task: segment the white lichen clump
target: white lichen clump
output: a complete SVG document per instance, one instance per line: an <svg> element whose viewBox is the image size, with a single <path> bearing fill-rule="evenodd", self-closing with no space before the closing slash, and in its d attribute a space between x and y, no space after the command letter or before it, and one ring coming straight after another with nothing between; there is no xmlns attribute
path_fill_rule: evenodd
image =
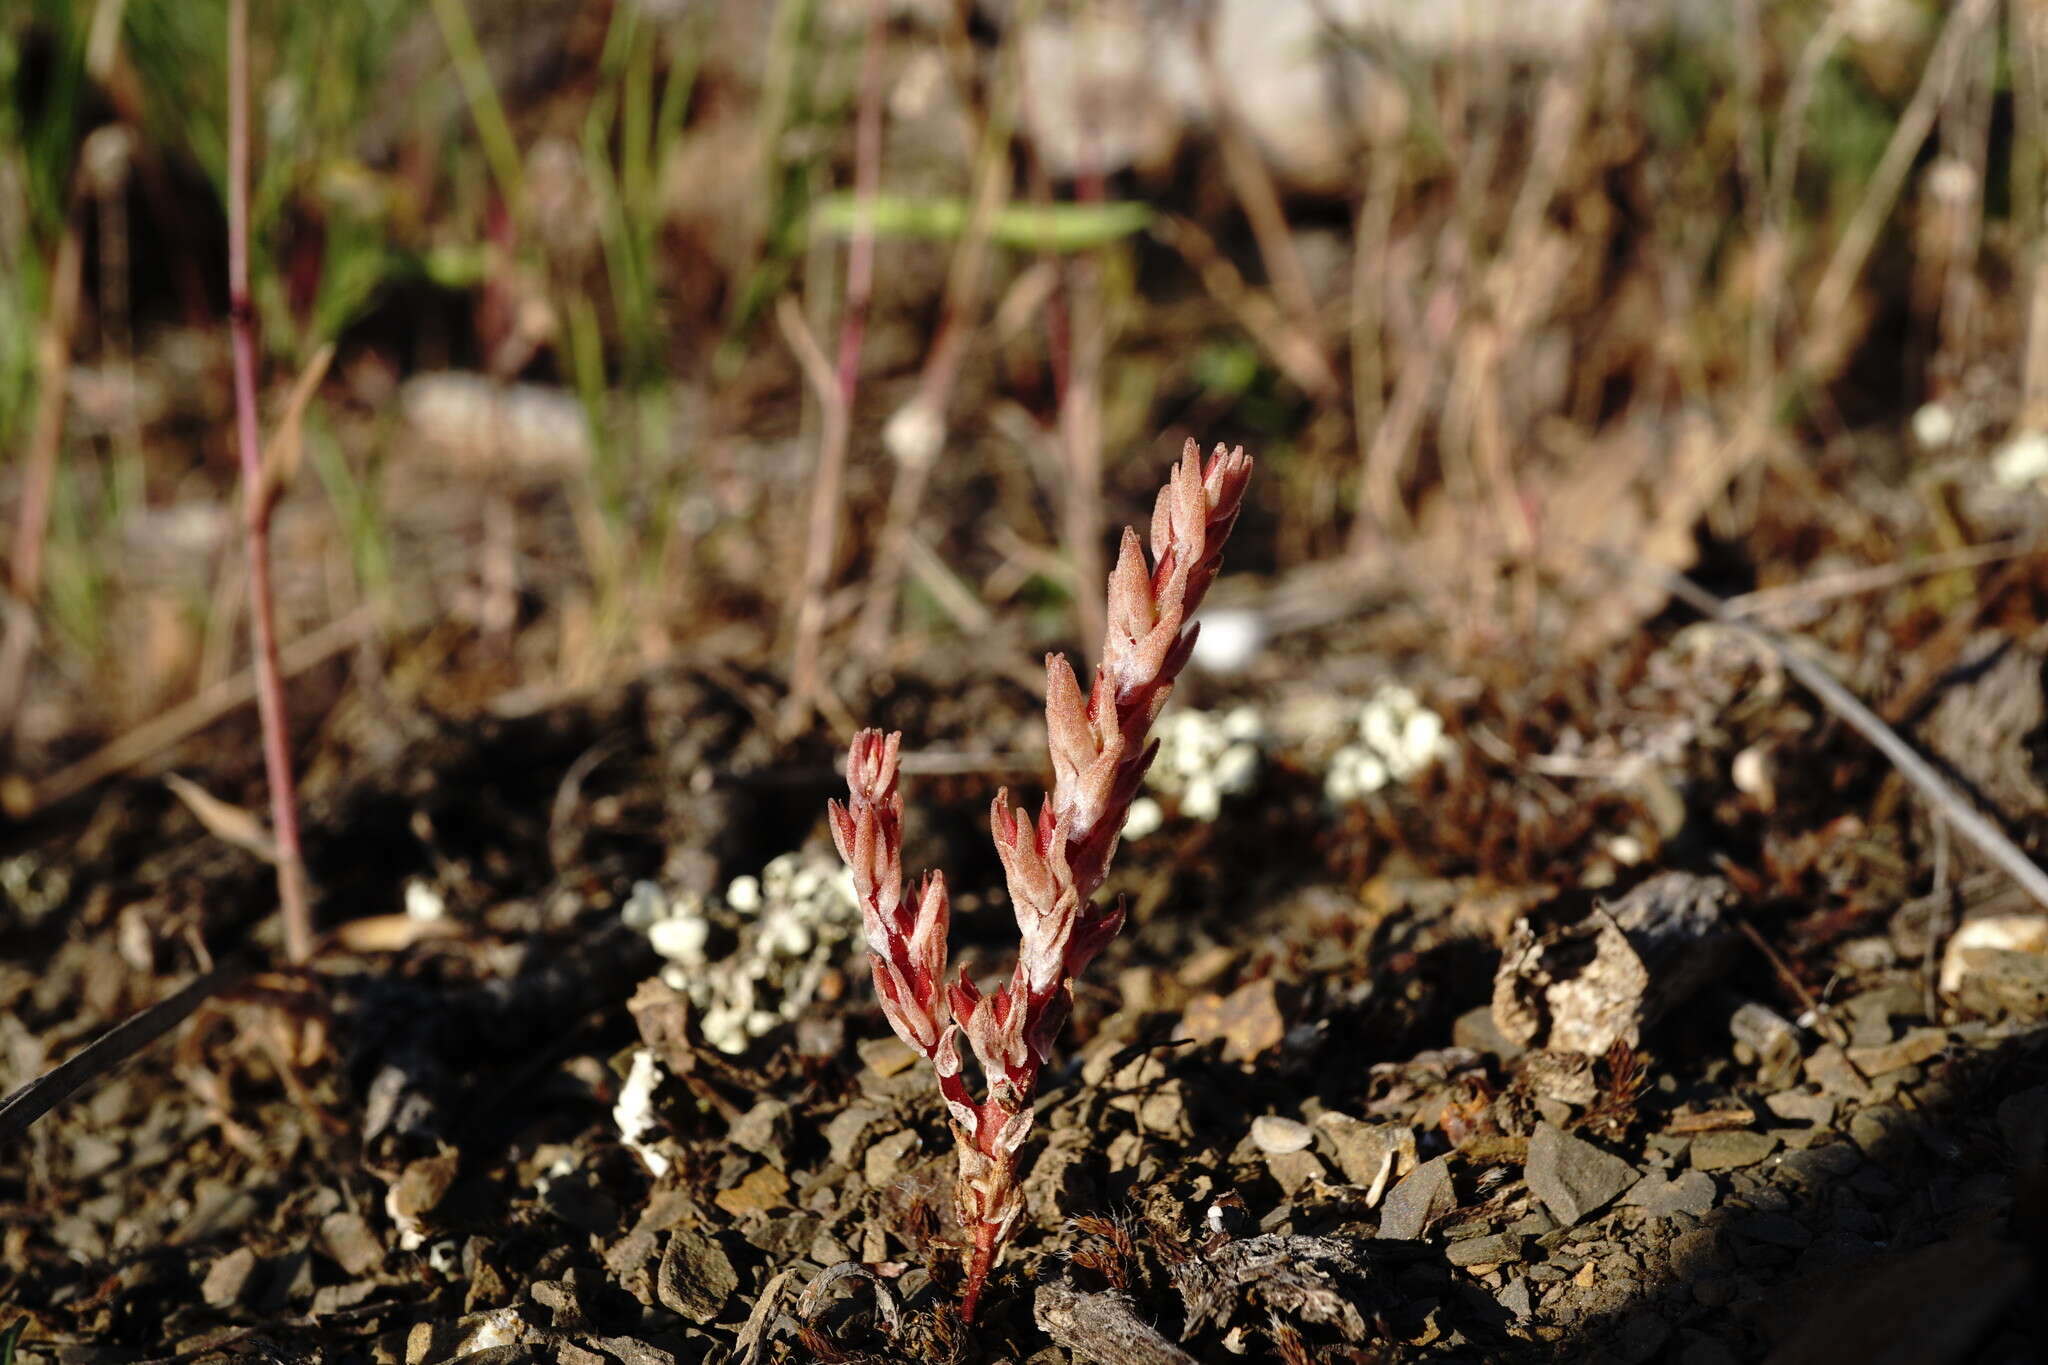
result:
<svg viewBox="0 0 2048 1365"><path fill-rule="evenodd" d="M1227 712L1169 711L1154 726L1160 748L1146 780L1153 789L1176 798L1180 815L1206 823L1219 817L1225 797L1250 791L1256 783L1261 763L1260 743L1263 727L1256 709L1241 705ZM1136 839L1158 826L1160 811L1156 803L1134 802L1124 830L1125 838Z"/></svg>
<svg viewBox="0 0 2048 1365"><path fill-rule="evenodd" d="M614 1108L613 1116L625 1146L638 1154L651 1173L658 1179L670 1169L671 1161L653 1145L664 1130L654 1108L654 1095L663 1074L655 1053L643 1046L634 1051L629 1071Z"/></svg>
<svg viewBox="0 0 2048 1365"><path fill-rule="evenodd" d="M1410 689L1395 684L1381 687L1358 713L1357 738L1341 746L1332 756L1325 778L1325 794L1332 802L1345 805L1392 783L1405 781L1427 768L1448 750L1442 717L1422 703Z"/></svg>
<svg viewBox="0 0 2048 1365"><path fill-rule="evenodd" d="M2021 431L2011 437L1995 451L1992 457L1993 476L2001 487L2016 489L2048 477L2048 434L2032 431Z"/></svg>
<svg viewBox="0 0 2048 1365"><path fill-rule="evenodd" d="M752 1040L799 1014L815 998L826 975L847 958L849 944L861 934L860 913L848 873L839 864L792 853L774 858L759 875L734 878L722 896L706 904L693 897L670 898L654 883L639 882L621 913L629 926L641 930L666 961L662 981L687 995L699 1011L698 1022L706 1040L728 1054L742 1054ZM712 957L710 943L717 928L727 929L737 944L731 952Z"/></svg>

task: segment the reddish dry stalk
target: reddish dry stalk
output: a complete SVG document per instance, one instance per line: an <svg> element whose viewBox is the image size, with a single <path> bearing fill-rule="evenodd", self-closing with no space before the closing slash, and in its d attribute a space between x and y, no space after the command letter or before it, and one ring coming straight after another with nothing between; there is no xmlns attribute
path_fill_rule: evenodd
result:
<svg viewBox="0 0 2048 1365"><path fill-rule="evenodd" d="M253 318L248 282L248 68L246 0L231 0L229 34L229 156L228 179L230 325L239 456L251 600L257 694L268 783L270 789L279 892L287 957L296 964L311 956L312 932L278 656L269 555L269 527L273 497L266 485L257 415Z"/></svg>
<svg viewBox="0 0 2048 1365"><path fill-rule="evenodd" d="M830 393L819 392L822 413L819 468L810 509L807 556L800 588L789 695L783 720L786 731L795 732L807 723L820 689L819 662L826 615L826 594L837 549L841 492L869 300L872 293L874 248L872 208L878 185L881 142L881 54L885 11L881 0L870 0L867 30L864 39L856 131L855 220L849 245L846 293Z"/></svg>
<svg viewBox="0 0 2048 1365"><path fill-rule="evenodd" d="M902 799L897 784L901 736L867 729L856 735L848 755L849 802L829 804L830 827L860 898L877 995L893 1030L932 1063L953 1124L959 1157L958 1208L973 1240L961 1310L971 1321L990 1272L1023 1207L1016 1155L1030 1130L1038 1078L1070 1007L1072 981L1120 930L1124 908L1094 904L1133 798L1157 748L1145 739L1192 649L1197 630L1188 622L1214 578L1252 467L1243 451L1216 451L1204 466L1191 440L1154 505L1150 567L1137 531L1126 529L1117 565L1108 577L1107 624L1093 685L1085 697L1065 657L1047 656L1047 727L1054 782L1035 820L997 794L990 823L1020 931L1019 957L1008 981L986 994L963 977L945 983L949 899L942 874L929 873L906 905L901 862ZM959 1044L963 1032L988 1082L988 1098L978 1103L967 1088Z"/></svg>
<svg viewBox="0 0 2048 1365"><path fill-rule="evenodd" d="M38 340L38 389L34 423L24 461L23 486L11 563L10 600L5 605L6 629L4 643L0 643L0 738L10 734L24 693L26 676L37 633L34 609L40 594L43 556L56 469L66 414L65 391L82 276L82 242L75 218L69 208L50 276L48 307Z"/></svg>

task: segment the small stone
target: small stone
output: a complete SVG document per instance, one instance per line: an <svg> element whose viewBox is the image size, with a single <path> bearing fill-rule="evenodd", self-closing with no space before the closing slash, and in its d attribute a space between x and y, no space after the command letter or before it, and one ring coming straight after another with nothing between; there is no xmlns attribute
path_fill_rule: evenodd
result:
<svg viewBox="0 0 2048 1365"><path fill-rule="evenodd" d="M887 1121L889 1111L887 1106L868 1100L857 1100L841 1111L826 1125L825 1132L832 1163L851 1166L856 1152L863 1148Z"/></svg>
<svg viewBox="0 0 2048 1365"><path fill-rule="evenodd" d="M1738 1169L1754 1165L1771 1155L1779 1145L1777 1139L1768 1134L1745 1130L1723 1130L1701 1134L1695 1137L1689 1149L1689 1157L1694 1171L1705 1172Z"/></svg>
<svg viewBox="0 0 2048 1365"><path fill-rule="evenodd" d="M86 1132L75 1135L71 1141L71 1178L81 1181L87 1180L110 1169L120 1162L124 1154L124 1146L96 1133Z"/></svg>
<svg viewBox="0 0 2048 1365"><path fill-rule="evenodd" d="M1672 1328L1661 1317L1645 1310L1636 1310L1625 1319L1615 1344L1618 1356L1631 1365L1639 1365L1654 1358L1671 1335Z"/></svg>
<svg viewBox="0 0 2048 1365"><path fill-rule="evenodd" d="M1530 1189L1562 1226L1573 1226L1606 1205L1637 1181L1638 1173L1630 1164L1549 1124L1540 1124L1531 1139L1525 1176Z"/></svg>
<svg viewBox="0 0 2048 1365"><path fill-rule="evenodd" d="M1321 1161L1313 1152L1304 1149L1270 1155L1267 1159L1267 1168L1290 1198L1296 1197L1314 1182L1327 1180L1328 1172Z"/></svg>
<svg viewBox="0 0 2048 1365"><path fill-rule="evenodd" d="M309 1315L316 1319L326 1317L356 1306L368 1300L379 1288L374 1279L363 1279L345 1283L320 1286L314 1293Z"/></svg>
<svg viewBox="0 0 2048 1365"><path fill-rule="evenodd" d="M868 1147L863 1160L863 1172L870 1186L879 1189L884 1189L895 1183L908 1156L917 1149L921 1138L914 1130L904 1130L882 1139Z"/></svg>
<svg viewBox="0 0 2048 1365"><path fill-rule="evenodd" d="M1480 1005L1460 1016L1453 1022L1452 1045L1495 1056L1509 1062L1521 1056L1525 1050L1523 1046L1510 1040L1500 1030L1494 1019L1491 1005Z"/></svg>
<svg viewBox="0 0 2048 1365"><path fill-rule="evenodd" d="M736 1185L718 1193L713 1200L718 1206L736 1217L758 1212L765 1212L786 1205L789 1186L787 1177L772 1166L765 1165L752 1172Z"/></svg>
<svg viewBox="0 0 2048 1365"><path fill-rule="evenodd" d="M1764 1102L1767 1109L1776 1117L1791 1123L1802 1123L1815 1128L1824 1128L1832 1122L1836 1106L1835 1101L1823 1095L1810 1094L1802 1091L1784 1091L1767 1096Z"/></svg>
<svg viewBox="0 0 2048 1365"><path fill-rule="evenodd" d="M783 1100L763 1099L733 1122L729 1131L730 1140L736 1147L763 1157L779 1168L786 1166L786 1153L792 1137L791 1107Z"/></svg>
<svg viewBox="0 0 2048 1365"><path fill-rule="evenodd" d="M815 1213L794 1212L770 1220L747 1231L744 1235L749 1244L779 1259L792 1259L806 1254L822 1234L823 1219Z"/></svg>
<svg viewBox="0 0 2048 1365"><path fill-rule="evenodd" d="M1727 1259L1722 1249L1718 1232L1713 1227L1698 1227L1678 1235L1671 1240L1668 1253L1672 1269L1685 1278L1695 1278L1726 1267Z"/></svg>
<svg viewBox="0 0 2048 1365"><path fill-rule="evenodd" d="M722 1246L712 1237L694 1230L680 1229L672 1233L662 1259L657 1282L657 1294L662 1305L701 1325L716 1319L738 1286L738 1277Z"/></svg>
<svg viewBox="0 0 2048 1365"><path fill-rule="evenodd" d="M1961 1006L1988 1017L2008 1015L2033 1021L2048 1012L2048 953L1983 949L1965 954L1967 970L1955 995Z"/></svg>
<svg viewBox="0 0 2048 1365"><path fill-rule="evenodd" d="M1135 1112L1139 1127L1145 1132L1181 1139L1191 1133L1192 1127L1188 1117L1185 1086L1180 1081L1171 1079L1153 1085L1138 1103Z"/></svg>
<svg viewBox="0 0 2048 1365"><path fill-rule="evenodd" d="M1444 1254L1451 1265L1459 1266L1494 1265L1521 1261L1525 1257L1521 1238L1502 1233L1470 1238L1449 1243Z"/></svg>
<svg viewBox="0 0 2048 1365"><path fill-rule="evenodd" d="M1415 1157L1414 1129L1406 1125L1368 1123L1336 1111L1330 1111L1318 1116L1314 1126L1326 1144L1326 1153L1332 1157L1347 1182L1362 1189L1369 1189L1393 1160L1390 1176L1400 1176L1413 1164Z"/></svg>
<svg viewBox="0 0 2048 1365"><path fill-rule="evenodd" d="M1259 1150L1269 1155L1298 1152L1308 1147L1313 1140L1314 1134L1308 1125L1293 1119L1275 1115L1263 1115L1253 1120L1250 1137Z"/></svg>
<svg viewBox="0 0 2048 1365"><path fill-rule="evenodd" d="M1910 1142L1918 1127L1911 1115L1896 1106L1882 1105L1860 1110L1850 1118L1848 1135L1867 1160L1896 1160Z"/></svg>
<svg viewBox="0 0 2048 1365"><path fill-rule="evenodd" d="M1819 1086L1824 1094L1860 1100L1868 1099L1872 1092L1868 1081L1851 1063L1842 1049L1833 1044L1824 1044L1816 1049L1807 1059L1805 1068L1807 1079Z"/></svg>
<svg viewBox="0 0 2048 1365"><path fill-rule="evenodd" d="M671 1352L635 1337L591 1338L590 1344L621 1365L677 1365L676 1356Z"/></svg>
<svg viewBox="0 0 2048 1365"><path fill-rule="evenodd" d="M210 1306L223 1309L234 1305L242 1299L257 1268L258 1262L254 1251L244 1245L216 1259L209 1268L201 1287L201 1297Z"/></svg>
<svg viewBox="0 0 2048 1365"><path fill-rule="evenodd" d="M1378 1236L1382 1239L1418 1240L1429 1225L1452 1210L1456 1204L1451 1182L1448 1156L1440 1156L1417 1167L1392 1188L1383 1206Z"/></svg>
<svg viewBox="0 0 2048 1365"><path fill-rule="evenodd" d="M1738 1236L1769 1245L1797 1250L1807 1247L1813 1240L1813 1233L1805 1225L1786 1215L1775 1213L1749 1215L1731 1228Z"/></svg>
<svg viewBox="0 0 2048 1365"><path fill-rule="evenodd" d="M384 1249L367 1222L360 1214L348 1210L329 1214L320 1224L321 1247L351 1277L363 1276L380 1264L384 1255Z"/></svg>
<svg viewBox="0 0 2048 1365"><path fill-rule="evenodd" d="M1230 1061L1251 1061L1263 1053L1279 1046L1286 1034L1287 1022L1276 981L1269 977L1246 984L1222 998L1210 992L1192 998L1184 1010L1182 1032L1198 1044L1221 1040L1223 1059Z"/></svg>
<svg viewBox="0 0 2048 1365"><path fill-rule="evenodd" d="M550 1311L553 1326L557 1331L582 1325L586 1320L584 1308L579 1299L574 1285L564 1280L537 1280L529 1286L528 1293L535 1304Z"/></svg>
<svg viewBox="0 0 2048 1365"><path fill-rule="evenodd" d="M413 1220L436 1207L454 1181L458 1168L458 1156L452 1150L421 1158L408 1163L386 1199L396 1220Z"/></svg>
<svg viewBox="0 0 2048 1365"><path fill-rule="evenodd" d="M1518 1320L1527 1319L1534 1311L1529 1277L1519 1276L1509 1280L1497 1296L1497 1300L1506 1311Z"/></svg>
<svg viewBox="0 0 2048 1365"><path fill-rule="evenodd" d="M1877 1077L1918 1064L1940 1054L1949 1044L1949 1036L1946 1030L1934 1027L1922 1027L1910 1031L1898 1040L1875 1046L1848 1048L1848 1058L1868 1077Z"/></svg>
<svg viewBox="0 0 2048 1365"><path fill-rule="evenodd" d="M1821 1186L1854 1172L1863 1162L1854 1144L1843 1142L1833 1142L1788 1154L1776 1165L1776 1175L1792 1183L1812 1187Z"/></svg>
<svg viewBox="0 0 2048 1365"><path fill-rule="evenodd" d="M1681 1213L1702 1218L1713 1209L1717 1192L1713 1178L1695 1169L1671 1178L1655 1173L1647 1175L1632 1188L1623 1199L1624 1204L1642 1208L1650 1217L1667 1218Z"/></svg>
<svg viewBox="0 0 2048 1365"><path fill-rule="evenodd" d="M857 1048L858 1055L868 1068L883 1077L894 1076L907 1069L918 1060L918 1054L893 1034L886 1037L871 1038L860 1043Z"/></svg>

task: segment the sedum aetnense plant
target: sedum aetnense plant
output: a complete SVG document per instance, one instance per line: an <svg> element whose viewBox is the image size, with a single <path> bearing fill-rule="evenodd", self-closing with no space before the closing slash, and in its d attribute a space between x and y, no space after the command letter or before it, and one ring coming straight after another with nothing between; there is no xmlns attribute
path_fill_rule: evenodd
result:
<svg viewBox="0 0 2048 1365"><path fill-rule="evenodd" d="M1253 466L1241 447L1227 453L1219 446L1205 463L1192 439L1157 496L1150 532L1150 567L1139 535L1128 527L1107 586L1107 629L1092 686L1085 694L1064 655L1048 655L1046 714L1053 783L1035 819L997 793L990 824L1019 928L1019 958L1008 980L985 994L963 976L946 982L949 903L943 874L933 871L906 896L901 864L903 803L897 782L901 734L864 730L853 739L848 758L849 801L828 807L834 840L854 876L880 1006L898 1037L930 1061L951 1117L958 1150L957 1202L960 1221L972 1238L961 1314L971 1321L982 1290L1022 1208L1017 1156L1030 1130L1039 1076L1070 1008L1072 981L1121 929L1123 908L1095 903L1130 806L1157 747L1146 738L1193 648L1196 631L1190 620L1215 576ZM963 1074L963 1034L986 1079L986 1098L975 1099Z"/></svg>

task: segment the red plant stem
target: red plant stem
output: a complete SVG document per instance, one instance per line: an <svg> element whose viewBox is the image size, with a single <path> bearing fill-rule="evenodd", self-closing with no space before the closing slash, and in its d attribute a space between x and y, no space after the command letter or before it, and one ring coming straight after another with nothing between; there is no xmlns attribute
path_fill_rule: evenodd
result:
<svg viewBox="0 0 2048 1365"><path fill-rule="evenodd" d="M301 964L311 955L312 935L281 677L278 662L274 604L269 562L269 527L272 501L265 484L257 410L254 322L248 282L248 180L249 162L247 0L231 0L229 31L229 151L228 182L230 327L237 431L254 639L254 664L267 778L270 790L279 893L287 957Z"/></svg>

